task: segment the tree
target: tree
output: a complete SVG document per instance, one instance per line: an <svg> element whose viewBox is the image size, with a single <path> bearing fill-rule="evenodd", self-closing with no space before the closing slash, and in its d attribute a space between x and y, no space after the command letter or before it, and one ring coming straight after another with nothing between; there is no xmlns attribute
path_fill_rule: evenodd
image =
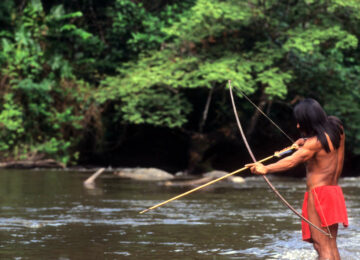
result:
<svg viewBox="0 0 360 260"><path fill-rule="evenodd" d="M49 14L45 13L40 0L32 0L21 10L16 10L13 5L7 3L5 11L14 19L8 22L8 29L2 32L1 44L2 54L0 61L2 78L0 87L2 94L0 100L1 110L0 117L2 121L0 128L1 135L0 140L0 147L3 157L14 159L46 155L51 156L66 164L75 155L68 152L75 148L77 139L76 135L84 124L84 110L88 105L83 101L88 91L86 84L74 78L73 67L66 58L65 46L57 44L59 40L63 38L84 40L92 35L77 27L69 21L82 16L81 12L65 13L61 5L53 7Z"/></svg>
<svg viewBox="0 0 360 260"><path fill-rule="evenodd" d="M318 99L328 112L341 118L345 124L349 150L359 155L360 130L359 73L358 44L360 9L358 1L327 0L267 1L251 0L237 1L233 0L139 1L126 0L82 1L61 0L47 1L34 0L17 2L6 0L0 3L0 74L0 147L2 156L9 158L29 157L34 154L46 154L64 162L75 161L82 143L91 138L92 149L98 151L106 147L108 141L129 125L152 126L174 129L190 137L190 168L203 164L200 168L212 168L206 155L221 139L234 140L236 133L227 90L227 80L231 80L239 99L240 115L248 124L247 131L255 145L258 140L282 140L276 131L268 131L268 122L259 119L259 113L241 97L245 93L288 131L292 131L291 108L295 101L308 96Z"/></svg>
<svg viewBox="0 0 360 260"><path fill-rule="evenodd" d="M190 93L207 89L219 89L224 93L227 80L231 79L236 88L248 94L254 94L253 99L258 101L264 109L274 103L284 103L289 107L296 96L313 96L323 104L329 113L334 114L344 119L346 128L349 129L349 141L353 144L359 144L358 124L360 108L357 82L359 78L357 59L352 56L358 55L357 48L358 12L360 4L355 1L292 1L288 2L270 1L212 1L198 0L194 6L172 25L162 28L167 40L159 51L145 51L137 60L126 63L119 67L117 75L109 77L103 82L98 94L100 102L116 104L117 116L124 124L150 124L168 127L181 127L197 135L199 131L188 124L195 103ZM221 124L208 122L215 129L221 129ZM227 103L223 103L221 111L230 110ZM256 114L251 118L255 127L257 120ZM208 95L203 95L201 102L205 103ZM237 92L240 97L242 92Z"/></svg>

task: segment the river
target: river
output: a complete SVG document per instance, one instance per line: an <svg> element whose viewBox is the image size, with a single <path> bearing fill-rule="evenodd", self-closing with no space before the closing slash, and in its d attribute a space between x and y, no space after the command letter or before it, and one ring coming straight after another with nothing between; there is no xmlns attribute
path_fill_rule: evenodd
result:
<svg viewBox="0 0 360 260"><path fill-rule="evenodd" d="M19 170L1 170L0 175L0 259L56 259L60 260L75 259L154 259L158 260L179 259L209 259L213 260L234 259L315 259L316 255L311 245L301 241L300 220L279 201L260 177L247 178L245 183L233 185L217 185L211 189L200 191L144 214L137 214L142 210L181 193L189 189L178 187L165 187L153 182L140 182L118 178L109 173L105 173L96 180L96 186L93 190L84 188L82 183L91 173L81 172L43 170L39 171ZM338 247L343 260L360 260L360 177L341 179L340 184L343 188L348 208L350 226L347 228L339 227ZM305 186L304 179L270 177L273 183L290 203L300 210Z"/></svg>

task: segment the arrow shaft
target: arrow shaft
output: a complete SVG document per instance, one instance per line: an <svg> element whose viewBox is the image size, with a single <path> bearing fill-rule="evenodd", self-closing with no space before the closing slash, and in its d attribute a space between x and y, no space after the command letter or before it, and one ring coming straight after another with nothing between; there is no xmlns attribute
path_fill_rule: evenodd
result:
<svg viewBox="0 0 360 260"><path fill-rule="evenodd" d="M236 174L244 171L249 168L248 167L244 167L240 169L239 169L228 174L206 183L193 189L176 196L172 198L155 205L151 207L140 212L138 213L142 214L150 210L157 208L175 200L176 200L192 193L196 191L211 185L217 182ZM269 160L275 157L275 155L272 155L265 158L258 162L264 162ZM294 149L290 147L289 150Z"/></svg>

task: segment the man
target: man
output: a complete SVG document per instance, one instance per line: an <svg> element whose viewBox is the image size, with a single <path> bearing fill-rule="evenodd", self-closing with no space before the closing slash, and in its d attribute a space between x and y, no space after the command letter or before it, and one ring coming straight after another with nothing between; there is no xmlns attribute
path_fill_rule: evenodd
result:
<svg viewBox="0 0 360 260"><path fill-rule="evenodd" d="M253 174L266 174L276 172L284 171L294 167L300 163L306 163L306 176L307 192L305 193L302 211L304 217L319 227L322 227L324 231L331 234L331 237L323 234L302 220L302 230L303 240L312 243L319 256L319 259L339 260L340 256L337 248L336 239L338 228L338 223L343 223L344 226L348 226L348 222L346 208L342 190L338 185L338 180L341 174L344 160L344 146L345 136L342 124L338 118L329 115L328 117L318 102L313 99L306 99L295 105L294 114L298 128L303 138L295 142L300 147L297 151L291 155L273 164L264 166L260 163L247 164Z"/></svg>

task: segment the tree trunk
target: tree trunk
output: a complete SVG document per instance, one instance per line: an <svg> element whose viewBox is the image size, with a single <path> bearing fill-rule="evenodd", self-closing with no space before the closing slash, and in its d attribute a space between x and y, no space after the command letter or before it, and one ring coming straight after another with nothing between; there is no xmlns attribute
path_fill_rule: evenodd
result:
<svg viewBox="0 0 360 260"><path fill-rule="evenodd" d="M199 125L199 132L201 133L203 132L203 128L205 124L208 114L210 103L211 101L214 88L211 88L208 94L208 95L205 107L203 112L203 116L201 121Z"/></svg>
<svg viewBox="0 0 360 260"><path fill-rule="evenodd" d="M207 171L212 167L208 165L208 162L203 162L204 154L211 146L210 140L207 135L199 133L191 134L191 138L189 150L188 172L190 174L194 174Z"/></svg>
<svg viewBox="0 0 360 260"><path fill-rule="evenodd" d="M248 139L251 139L251 137L256 127L257 123L258 120L261 113L260 112L258 109L255 109L255 111L251 118L249 127L248 128L246 132ZM266 99L266 95L264 91L263 91L261 96L260 99L259 103L257 105L259 109L263 110L267 103Z"/></svg>

